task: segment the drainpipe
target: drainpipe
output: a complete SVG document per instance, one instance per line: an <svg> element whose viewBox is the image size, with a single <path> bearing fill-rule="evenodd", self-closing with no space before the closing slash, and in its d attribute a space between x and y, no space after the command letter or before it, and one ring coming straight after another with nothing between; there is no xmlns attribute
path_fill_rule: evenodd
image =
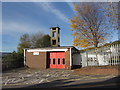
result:
<svg viewBox="0 0 120 90"><path fill-rule="evenodd" d="M26 64L26 55L25 52L26 54L26 49L24 49L24 67Z"/></svg>

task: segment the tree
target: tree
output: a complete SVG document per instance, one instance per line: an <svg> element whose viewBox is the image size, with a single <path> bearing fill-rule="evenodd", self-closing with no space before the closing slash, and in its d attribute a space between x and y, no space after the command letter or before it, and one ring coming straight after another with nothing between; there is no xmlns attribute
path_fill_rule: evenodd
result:
<svg viewBox="0 0 120 90"><path fill-rule="evenodd" d="M17 57L17 54L14 50L12 53L5 56L4 55L3 61L8 61L6 62L15 61Z"/></svg>
<svg viewBox="0 0 120 90"><path fill-rule="evenodd" d="M99 7L103 9L102 10L107 17L108 19L108 21L111 26L111 28L113 28L115 30L119 30L119 28L117 27L119 27L118 23L120 23L119 16L119 9L118 11L119 7L119 4L118 6L119 2L105 2L107 3L103 2L105 3L101 2L99 5L101 6Z"/></svg>
<svg viewBox="0 0 120 90"><path fill-rule="evenodd" d="M80 4L76 3L78 4L74 4L74 7L76 12L76 16L74 16L74 17L70 19L71 25L69 26L73 29L70 29L75 33L71 34L75 37L73 42L74 44L72 45L77 46L84 48L89 47L95 46L93 47L98 47L99 42L100 43L104 43L110 35L111 31L109 30L109 26L107 22L105 21L107 20L105 14L104 16L104 12L102 12L102 10L97 3L78 3Z"/></svg>
<svg viewBox="0 0 120 90"><path fill-rule="evenodd" d="M44 47L50 47L51 45L50 40L50 36L48 35L44 35L44 36L36 41L35 46L35 47L39 48Z"/></svg>
<svg viewBox="0 0 120 90"><path fill-rule="evenodd" d="M12 68L24 66L24 62L23 55L19 53L18 53L15 51L13 51L13 52L7 55L5 55L3 59L3 63L5 63L5 64L8 68Z"/></svg>
<svg viewBox="0 0 120 90"><path fill-rule="evenodd" d="M23 54L23 49L26 48L32 47L31 46L30 42L30 38L29 34L23 34L20 38L20 44L18 46L18 53Z"/></svg>
<svg viewBox="0 0 120 90"><path fill-rule="evenodd" d="M49 35L45 35L42 37L43 41L43 47L50 47L51 45L51 41L50 43L51 37Z"/></svg>
<svg viewBox="0 0 120 90"><path fill-rule="evenodd" d="M36 44L40 38L41 39L44 35L45 34L41 32L37 32L39 33L32 34L30 38L31 49L32 48L36 48L37 47Z"/></svg>
<svg viewBox="0 0 120 90"><path fill-rule="evenodd" d="M31 35L27 34L23 34L20 38L20 42L18 46L18 54L19 52L22 56L24 52L24 50L22 49L27 48L35 48L48 47L50 46L50 36L48 35L46 35L40 32L40 33L33 34Z"/></svg>
<svg viewBox="0 0 120 90"><path fill-rule="evenodd" d="M50 36L49 35L45 35L42 33L38 33L30 35L28 34L23 34L20 38L20 43L18 45L18 49L17 47L18 51L17 52L13 51L12 53L5 56L4 57L3 59L4 63L5 66L3 67L7 66L8 69L11 68L21 67L24 66L24 53L23 55L24 51L24 48L36 48L45 47L49 47L50 45Z"/></svg>

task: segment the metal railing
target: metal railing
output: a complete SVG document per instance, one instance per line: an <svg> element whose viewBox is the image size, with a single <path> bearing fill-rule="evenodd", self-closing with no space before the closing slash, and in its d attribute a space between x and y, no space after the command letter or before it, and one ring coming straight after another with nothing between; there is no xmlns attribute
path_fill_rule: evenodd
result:
<svg viewBox="0 0 120 90"><path fill-rule="evenodd" d="M94 66L109 65L115 65L120 64L120 44L116 44L114 45L110 45L99 48L88 50L81 54L82 56L82 60L83 66Z"/></svg>

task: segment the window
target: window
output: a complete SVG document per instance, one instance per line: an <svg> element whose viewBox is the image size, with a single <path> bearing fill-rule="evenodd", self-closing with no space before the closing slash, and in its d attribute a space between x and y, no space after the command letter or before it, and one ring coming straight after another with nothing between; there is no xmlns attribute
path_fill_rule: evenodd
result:
<svg viewBox="0 0 120 90"><path fill-rule="evenodd" d="M52 37L56 37L56 32L52 32Z"/></svg>
<svg viewBox="0 0 120 90"><path fill-rule="evenodd" d="M55 45L56 45L56 40L52 40L52 44Z"/></svg>
<svg viewBox="0 0 120 90"><path fill-rule="evenodd" d="M53 64L55 64L55 57L53 60Z"/></svg>
<svg viewBox="0 0 120 90"><path fill-rule="evenodd" d="M93 58L91 58L91 63L93 60Z"/></svg>
<svg viewBox="0 0 120 90"><path fill-rule="evenodd" d="M94 60L97 61L97 60L94 56Z"/></svg>
<svg viewBox="0 0 120 90"><path fill-rule="evenodd" d="M65 59L63 57L62 62L62 64L65 64Z"/></svg>
<svg viewBox="0 0 120 90"><path fill-rule="evenodd" d="M58 58L58 64L60 64L60 58Z"/></svg>

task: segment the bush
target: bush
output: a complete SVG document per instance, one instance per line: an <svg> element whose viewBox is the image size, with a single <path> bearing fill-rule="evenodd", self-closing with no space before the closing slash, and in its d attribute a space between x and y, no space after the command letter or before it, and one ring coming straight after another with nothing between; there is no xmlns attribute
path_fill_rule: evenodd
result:
<svg viewBox="0 0 120 90"><path fill-rule="evenodd" d="M23 67L24 65L24 58L23 54L17 53L14 51L12 53L4 56L3 59L2 63L2 67L3 71L5 69L10 69L14 68Z"/></svg>

